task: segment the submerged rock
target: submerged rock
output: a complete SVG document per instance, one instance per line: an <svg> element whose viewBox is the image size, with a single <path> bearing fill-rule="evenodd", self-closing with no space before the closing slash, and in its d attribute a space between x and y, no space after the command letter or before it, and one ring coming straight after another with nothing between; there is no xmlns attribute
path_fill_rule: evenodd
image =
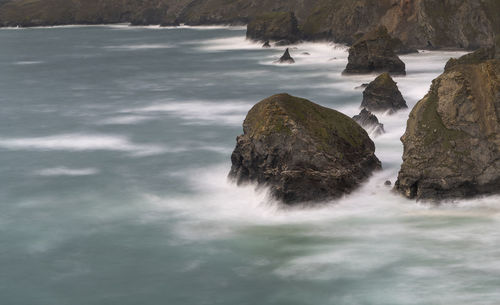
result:
<svg viewBox="0 0 500 305"><path fill-rule="evenodd" d="M284 63L291 64L295 63L295 60L290 56L289 49L287 48L284 53L277 62L278 63Z"/></svg>
<svg viewBox="0 0 500 305"><path fill-rule="evenodd" d="M244 134L237 137L237 144L231 158L232 166L229 176L238 183L253 182L270 187L271 194L276 198L288 204L326 200L339 197L352 191L376 169L382 166L374 153L375 147L365 131L355 121L339 112L321 106L304 99L284 94L277 94L261 101L250 110L243 124Z"/></svg>
<svg viewBox="0 0 500 305"><path fill-rule="evenodd" d="M298 22L293 12L272 12L270 13L263 14L254 18L248 23L246 36L250 39L262 41L270 40L275 41L285 41L289 44L297 42L300 38L300 33L298 27Z"/></svg>
<svg viewBox="0 0 500 305"><path fill-rule="evenodd" d="M369 132L374 134L375 135L379 135L385 133L384 126L383 124L379 123L379 122L378 118L369 111L364 108L363 108L360 113L360 114L354 116L353 118L355 121Z"/></svg>
<svg viewBox="0 0 500 305"><path fill-rule="evenodd" d="M381 26L376 29L364 35L352 45L349 51L348 63L344 72L347 74L359 74L377 72L389 72L393 74L405 74L405 65L396 54L394 50L393 38L388 33L386 28Z"/></svg>
<svg viewBox="0 0 500 305"><path fill-rule="evenodd" d="M389 111L391 113L395 112L399 110L408 108L407 104L397 86L397 82L396 84L388 73L384 73L379 76L367 86L363 93L363 98L361 106L372 112L385 112Z"/></svg>
<svg viewBox="0 0 500 305"><path fill-rule="evenodd" d="M389 180L386 180L384 184L386 186L391 186L392 184L393 183Z"/></svg>
<svg viewBox="0 0 500 305"><path fill-rule="evenodd" d="M270 48L271 46L269 41L267 39L267 42L266 40L262 46L262 48Z"/></svg>
<svg viewBox="0 0 500 305"><path fill-rule="evenodd" d="M413 109L408 120L406 132L402 138L404 146L403 162L395 187L400 193L409 198L436 200L452 198L462 198L485 194L500 193L500 60L494 59L496 51L494 48L480 50L457 60L450 60L444 73L434 80L429 92Z"/></svg>

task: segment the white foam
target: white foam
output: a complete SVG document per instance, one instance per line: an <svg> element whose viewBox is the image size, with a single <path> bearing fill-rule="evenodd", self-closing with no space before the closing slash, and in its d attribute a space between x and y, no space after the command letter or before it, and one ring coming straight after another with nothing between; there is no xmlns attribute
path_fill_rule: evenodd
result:
<svg viewBox="0 0 500 305"><path fill-rule="evenodd" d="M238 37L219 38L193 42L190 43L195 44L199 44L198 49L206 51L218 51L241 50L248 50L255 49L253 50L261 49L261 44L247 39L243 36L236 36Z"/></svg>
<svg viewBox="0 0 500 305"><path fill-rule="evenodd" d="M18 61L13 63L16 65L34 65L43 63L43 61Z"/></svg>
<svg viewBox="0 0 500 305"><path fill-rule="evenodd" d="M138 124L147 121L153 120L154 118L152 117L136 115L123 115L125 116L120 116L110 117L97 122L98 125L129 125Z"/></svg>
<svg viewBox="0 0 500 305"><path fill-rule="evenodd" d="M197 125L213 124L222 125L240 126L246 114L253 104L240 101L223 101L219 102L205 101L167 102L157 103L144 107L123 110L124 113L135 113L142 114L146 113L151 114L164 112L169 113L185 120L190 124Z"/></svg>
<svg viewBox="0 0 500 305"><path fill-rule="evenodd" d="M33 174L39 176L45 176L49 177L56 176L84 176L95 175L99 173L100 172L98 169L94 168L75 168L59 167L55 167L53 168L49 168L41 169L36 171L35 170Z"/></svg>
<svg viewBox="0 0 500 305"><path fill-rule="evenodd" d="M117 50L128 51L144 50L155 49L166 49L171 48L174 46L170 44L161 43L157 43L159 44L133 44L125 45L107 46L103 48L108 49Z"/></svg>
<svg viewBox="0 0 500 305"><path fill-rule="evenodd" d="M140 144L130 141L127 137L115 135L91 134L61 134L49 136L20 138L4 138L0 137L0 148L12 150L31 150L52 151L56 150L67 151L96 151L100 150L107 151L118 151L127 152L134 156L146 156L164 153L170 151L165 146L154 144Z"/></svg>

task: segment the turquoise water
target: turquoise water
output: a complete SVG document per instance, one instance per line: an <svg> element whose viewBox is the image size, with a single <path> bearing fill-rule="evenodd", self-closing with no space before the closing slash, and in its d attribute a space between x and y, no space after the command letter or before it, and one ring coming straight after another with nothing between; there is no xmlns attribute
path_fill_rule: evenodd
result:
<svg viewBox="0 0 500 305"><path fill-rule="evenodd" d="M353 194L327 206L314 209L284 209L251 186L239 188L226 181L231 152L246 112L258 101L274 93L288 92L353 115L358 111L362 92L353 88L372 80L374 76L341 77L347 56L345 46L322 43L305 43L292 50L297 65L273 65L284 49L264 49L245 40L243 28L169 28L113 26L69 27L0 30L0 268L0 303L12 305L121 304L335 304L482 304L498 304L500 297L500 197L490 197L431 207L401 198L382 185L385 180L395 181L403 152L399 139L404 131L408 110L393 116L379 115L388 133L374 139L384 168ZM402 57L407 64L408 76L395 78L410 107L426 94L432 79L440 74L447 59L462 53L426 52Z"/></svg>

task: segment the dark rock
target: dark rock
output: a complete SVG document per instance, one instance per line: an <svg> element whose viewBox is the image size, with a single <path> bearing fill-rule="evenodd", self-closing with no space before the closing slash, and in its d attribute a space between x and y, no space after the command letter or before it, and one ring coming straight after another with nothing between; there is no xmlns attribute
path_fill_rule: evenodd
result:
<svg viewBox="0 0 500 305"><path fill-rule="evenodd" d="M385 181L384 185L387 186L391 186L392 184L393 183L389 180Z"/></svg>
<svg viewBox="0 0 500 305"><path fill-rule="evenodd" d="M379 122L378 118L369 111L364 108L363 108L360 113L360 114L354 116L353 119L360 125L367 130L367 132L371 133L375 135L379 135L385 133L384 126L383 124L379 123Z"/></svg>
<svg viewBox="0 0 500 305"><path fill-rule="evenodd" d="M270 48L271 46L269 41L265 41L263 45L262 44L262 48Z"/></svg>
<svg viewBox="0 0 500 305"><path fill-rule="evenodd" d="M293 44L293 42L287 39L283 39L275 42L275 46L287 46Z"/></svg>
<svg viewBox="0 0 500 305"><path fill-rule="evenodd" d="M265 99L254 106L249 112L243 124L244 134L237 137L237 144L231 158L232 166L229 176L238 183L255 182L269 187L272 195L276 198L288 204L328 200L351 192L375 170L382 166L374 153L375 147L365 131L352 119L334 110L323 107L304 99L284 94L278 94Z"/></svg>
<svg viewBox="0 0 500 305"><path fill-rule="evenodd" d="M394 188L407 197L434 201L444 199L473 197L478 195L500 193L500 60L494 59L495 53L490 50L481 50L448 63L444 73L434 80L429 92L413 109L408 120L406 132L402 138L404 146L403 163Z"/></svg>
<svg viewBox="0 0 500 305"><path fill-rule="evenodd" d="M294 59L290 56L289 49L287 48L284 53L277 62L278 63L284 63L291 64L295 63Z"/></svg>
<svg viewBox="0 0 500 305"><path fill-rule="evenodd" d="M362 89L366 88L369 84L368 83L365 83L361 84L361 85L354 88L355 89Z"/></svg>
<svg viewBox="0 0 500 305"><path fill-rule="evenodd" d="M282 43L286 42L287 45L296 42L300 39L300 33L298 27L298 22L294 14L290 12L272 12L257 16L250 21L247 27L247 38L262 41L269 40L278 41Z"/></svg>
<svg viewBox="0 0 500 305"><path fill-rule="evenodd" d="M388 73L384 73L379 76L367 86L363 93L363 100L361 106L372 112L388 112L392 113L402 109L408 108L406 102L396 84Z"/></svg>
<svg viewBox="0 0 500 305"><path fill-rule="evenodd" d="M405 65L396 54L393 48L393 39L388 33L386 28L381 26L376 29L366 34L352 45L349 51L348 63L344 72L347 74L359 74L377 72L388 72L392 74L405 74Z"/></svg>
<svg viewBox="0 0 500 305"><path fill-rule="evenodd" d="M300 54L305 55L309 55L311 54L307 52L303 52Z"/></svg>

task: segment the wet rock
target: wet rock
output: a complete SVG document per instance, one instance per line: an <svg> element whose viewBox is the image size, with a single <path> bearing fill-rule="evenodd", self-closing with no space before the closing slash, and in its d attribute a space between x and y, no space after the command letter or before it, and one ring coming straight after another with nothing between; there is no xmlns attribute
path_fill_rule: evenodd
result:
<svg viewBox="0 0 500 305"><path fill-rule="evenodd" d="M379 122L378 118L369 111L364 108L363 108L360 113L360 114L354 116L353 119L360 125L367 130L367 132L371 134L378 135L385 133L384 126L383 124L379 123Z"/></svg>
<svg viewBox="0 0 500 305"><path fill-rule="evenodd" d="M352 45L349 51L348 63L344 72L346 74L363 74L375 72L388 72L392 74L405 74L405 65L396 54L393 47L393 39L388 33L386 28L381 26L376 29L364 35Z"/></svg>
<svg viewBox="0 0 500 305"><path fill-rule="evenodd" d="M311 54L307 52L303 52L300 54L305 55L309 55Z"/></svg>
<svg viewBox="0 0 500 305"><path fill-rule="evenodd" d="M294 59L291 56L289 52L289 49L287 48L284 53L277 62L278 63L282 64L284 63L291 64L295 63Z"/></svg>
<svg viewBox="0 0 500 305"><path fill-rule="evenodd" d="M262 44L262 48L270 48L271 46L269 41L265 41L263 45Z"/></svg>
<svg viewBox="0 0 500 305"><path fill-rule="evenodd" d="M495 48L488 48L449 62L444 73L434 80L428 93L413 109L408 120L406 132L402 138L404 147L403 162L394 188L408 198L412 198L437 201L444 199L473 197L478 195L500 193L500 60L495 59Z"/></svg>
<svg viewBox="0 0 500 305"><path fill-rule="evenodd" d="M334 110L323 107L304 99L284 94L278 94L265 99L254 106L249 112L243 124L244 134L237 137L237 144L231 158L232 166L229 176L238 183L255 182L259 185L269 186L272 196L288 204L307 202L312 203L337 198L353 190L375 170L382 166L374 153L375 147L365 131L352 119Z"/></svg>
<svg viewBox="0 0 500 305"><path fill-rule="evenodd" d="M354 88L355 89L362 89L366 88L369 84L368 83L365 83L361 84L361 85Z"/></svg>
<svg viewBox="0 0 500 305"><path fill-rule="evenodd" d="M372 112L388 112L392 113L402 109L408 108L407 104L397 86L397 85L388 73L384 73L379 76L367 86L363 93L363 100L361 106Z"/></svg>
<svg viewBox="0 0 500 305"><path fill-rule="evenodd" d="M393 183L389 180L385 181L384 185L387 186L391 186L392 184Z"/></svg>

